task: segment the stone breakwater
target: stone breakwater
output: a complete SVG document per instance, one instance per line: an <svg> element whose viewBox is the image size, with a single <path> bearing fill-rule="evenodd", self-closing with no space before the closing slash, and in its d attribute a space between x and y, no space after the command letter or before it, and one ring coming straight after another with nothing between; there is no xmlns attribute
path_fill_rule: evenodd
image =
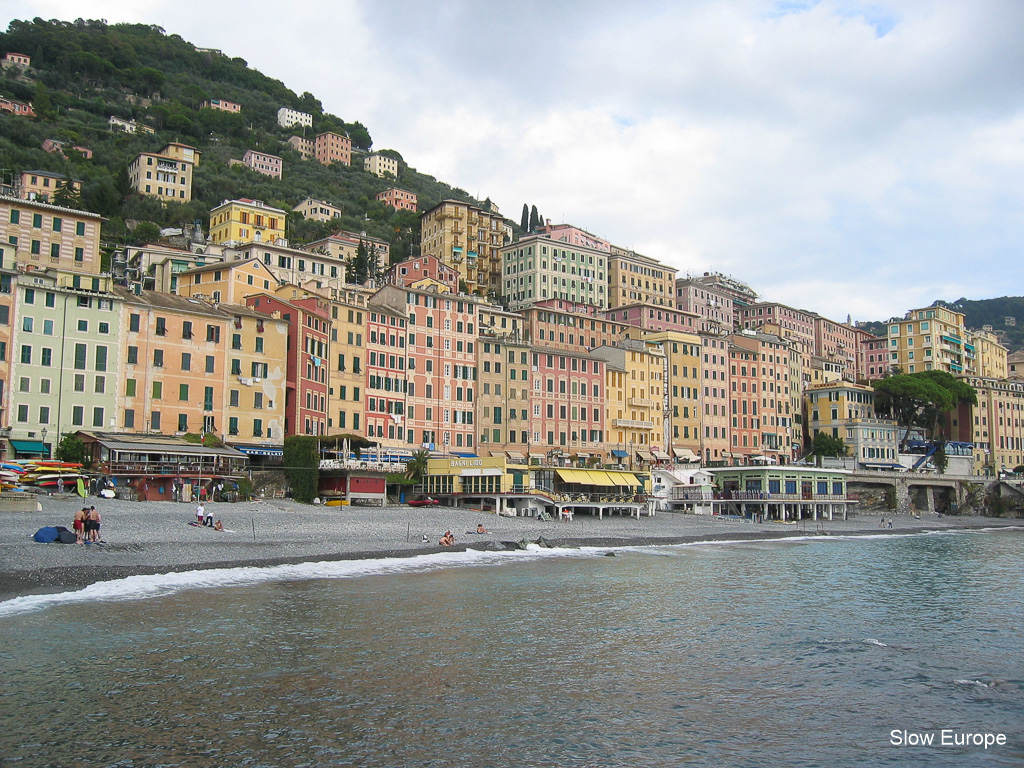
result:
<svg viewBox="0 0 1024 768"><path fill-rule="evenodd" d="M132 502L94 498L85 501L69 497L42 497L42 511L0 513L0 601L21 595L78 589L92 583L139 574L247 565L263 566L307 561L409 556L442 550L437 541L446 530L454 532L457 549L497 547L503 542L544 540L554 546L623 546L673 544L706 540L766 539L820 534L841 535L893 534L976 527L1021 526L1024 522L989 518L892 515L893 528L880 528L880 513L866 513L846 521L760 524L729 518L662 513L650 518L576 516L572 522L541 521L531 518L500 517L472 509L391 507L326 507L302 505L286 499L206 505L223 524L225 532L188 525L195 520L195 506L170 502ZM62 525L70 529L73 514L84 503L95 504L102 514L102 544L70 545L36 543L30 538L41 526ZM481 522L488 532L474 533Z"/></svg>

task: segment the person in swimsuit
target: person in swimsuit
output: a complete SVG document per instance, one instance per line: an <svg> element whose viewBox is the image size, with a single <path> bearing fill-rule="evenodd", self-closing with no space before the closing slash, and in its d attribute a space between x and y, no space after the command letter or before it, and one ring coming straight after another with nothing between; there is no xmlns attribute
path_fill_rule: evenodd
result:
<svg viewBox="0 0 1024 768"><path fill-rule="evenodd" d="M91 506L89 510L88 517L86 521L88 537L91 542L101 542L100 534L101 516L95 506Z"/></svg>
<svg viewBox="0 0 1024 768"><path fill-rule="evenodd" d="M453 546L455 542L454 534L449 530L442 536L439 542L440 546Z"/></svg>
<svg viewBox="0 0 1024 768"><path fill-rule="evenodd" d="M73 529L76 535L76 544L83 544L85 533L85 527L87 512L87 508L83 508L76 512L73 519Z"/></svg>

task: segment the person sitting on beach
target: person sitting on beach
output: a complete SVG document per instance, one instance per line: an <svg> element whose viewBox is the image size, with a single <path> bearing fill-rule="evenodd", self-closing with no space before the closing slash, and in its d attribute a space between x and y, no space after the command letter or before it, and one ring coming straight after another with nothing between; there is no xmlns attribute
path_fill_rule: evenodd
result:
<svg viewBox="0 0 1024 768"><path fill-rule="evenodd" d="M219 531L223 531L224 529L223 525L221 520L218 519L213 526L215 530Z"/></svg>
<svg viewBox="0 0 1024 768"><path fill-rule="evenodd" d="M439 542L440 546L453 546L455 542L454 534L449 530L442 536Z"/></svg>
<svg viewBox="0 0 1024 768"><path fill-rule="evenodd" d="M485 534L488 532L487 531L482 523L479 523L477 527L476 533L479 534Z"/></svg>

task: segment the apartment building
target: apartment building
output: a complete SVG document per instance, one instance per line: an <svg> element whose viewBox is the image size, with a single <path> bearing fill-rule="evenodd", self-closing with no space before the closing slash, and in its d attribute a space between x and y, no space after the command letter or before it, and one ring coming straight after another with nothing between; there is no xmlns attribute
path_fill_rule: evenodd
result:
<svg viewBox="0 0 1024 768"><path fill-rule="evenodd" d="M191 199L194 168L199 166L201 152L193 147L177 143L169 143L157 153L140 153L128 166L129 183L139 194L156 197L164 201L189 202Z"/></svg>
<svg viewBox="0 0 1024 768"><path fill-rule="evenodd" d="M947 419L946 432L953 441L972 443L974 447L974 470L976 474L994 476L1002 472L1013 471L1016 467L1024 465L1024 381L1012 378L1001 380L967 376L962 379L975 389L978 402L976 406L961 403Z"/></svg>
<svg viewBox="0 0 1024 768"><path fill-rule="evenodd" d="M364 170L377 176L383 178L388 176L397 178L399 174L399 164L397 159L389 156L378 153L371 153L364 158Z"/></svg>
<svg viewBox="0 0 1024 768"><path fill-rule="evenodd" d="M308 160L314 158L315 150L314 140L298 136L291 136L286 143L299 153L303 159Z"/></svg>
<svg viewBox="0 0 1024 768"><path fill-rule="evenodd" d="M278 294L287 295L288 299L265 293L245 297L244 304L262 315L285 320L287 324L286 388L284 422L284 435L327 435L327 418L328 388L327 361L330 351L330 307L328 299L301 291L295 286L284 285L277 287ZM265 376L256 376L260 384ZM259 369L263 373L270 373L264 369Z"/></svg>
<svg viewBox="0 0 1024 768"><path fill-rule="evenodd" d="M530 377L532 350L519 334L497 333L490 329L478 328L477 351L477 393L476 406L478 434L478 453L482 456L503 456L515 461L526 462L537 444L532 440L534 431L541 432L540 409L536 418L532 417Z"/></svg>
<svg viewBox="0 0 1024 768"><path fill-rule="evenodd" d="M299 213L306 219L310 219L323 222L329 221L342 215L342 209L329 203L309 197L304 200L296 206L293 210Z"/></svg>
<svg viewBox="0 0 1024 768"><path fill-rule="evenodd" d="M277 121L279 126L287 128L296 125L307 127L312 127L312 114L306 113L285 107L281 107L277 113Z"/></svg>
<svg viewBox="0 0 1024 768"><path fill-rule="evenodd" d="M181 271L176 276L176 293L181 296L200 299L212 302L223 302L233 304L244 304L246 297L256 294L275 292L282 284L272 270L255 257L243 260L218 262Z"/></svg>
<svg viewBox="0 0 1024 768"><path fill-rule="evenodd" d="M388 205L397 210L407 210L412 212L416 212L418 203L418 196L414 193L394 187L376 195L376 199Z"/></svg>
<svg viewBox="0 0 1024 768"><path fill-rule="evenodd" d="M604 308L608 306L608 254L579 245L571 245L552 240L544 235L529 235L498 249L501 268L501 292L511 309L518 310L548 299L560 299L567 302Z"/></svg>
<svg viewBox="0 0 1024 768"><path fill-rule="evenodd" d="M254 242L274 242L285 237L285 229L286 215L285 211L266 205L263 201L245 198L225 202L211 210L209 241L215 244L234 244Z"/></svg>
<svg viewBox="0 0 1024 768"><path fill-rule="evenodd" d="M21 264L28 270L51 268L74 271L85 274L98 275L100 271L100 241L103 218L99 215L40 202L0 196L0 248L5 265Z"/></svg>
<svg viewBox="0 0 1024 768"><path fill-rule="evenodd" d="M665 354L661 345L628 339L611 346L601 346L591 352L592 356L607 362L606 387L606 404L607 444L614 457L623 458L620 454L624 451L631 462L651 463L666 457L656 455L664 445L663 416L665 389Z"/></svg>
<svg viewBox="0 0 1024 768"><path fill-rule="evenodd" d="M910 310L902 320L894 318L888 322L889 365L898 367L905 373L913 373L928 370L943 370L956 375L968 372L968 354L974 356L974 348L967 339L967 332L964 322L964 314L941 306L932 306L927 308Z"/></svg>
<svg viewBox="0 0 1024 768"><path fill-rule="evenodd" d="M240 113L242 109L241 104L223 99L214 98L201 103L200 108L206 108L234 113Z"/></svg>
<svg viewBox="0 0 1024 768"><path fill-rule="evenodd" d="M283 166L283 160L278 156L250 149L248 149L243 156L242 160L242 164L254 171L273 178L282 178Z"/></svg>
<svg viewBox="0 0 1024 768"><path fill-rule="evenodd" d="M816 354L839 364L843 366L843 377L851 382L858 378L858 354L860 347L859 341L860 335L858 331L850 325L836 322L817 315L813 315Z"/></svg>
<svg viewBox="0 0 1024 768"><path fill-rule="evenodd" d="M115 406L121 361L119 356L120 302L113 292L109 276L88 276L57 269L48 269L19 274L9 285L15 297L10 324L12 329L8 399L5 410L14 459L25 451L35 455L50 455L51 443L58 443L64 433L86 428L107 428L115 417Z"/></svg>
<svg viewBox="0 0 1024 768"><path fill-rule="evenodd" d="M364 427L365 405L363 395L366 388L365 363L367 359L367 342L366 327L369 315L367 293L350 289L335 293L331 299L331 347L333 351L329 379L328 406L329 413L328 426L331 434L362 434Z"/></svg>
<svg viewBox="0 0 1024 768"><path fill-rule="evenodd" d="M706 465L718 465L727 464L732 457L729 433L729 338L716 335L700 334L702 360L701 358L702 450L701 454Z"/></svg>
<svg viewBox="0 0 1024 768"><path fill-rule="evenodd" d="M405 260L392 266L387 277L389 283L407 287L425 287L429 285L437 285L445 292L457 293L458 289L458 272L452 267L443 263L435 257L429 256L422 256Z"/></svg>
<svg viewBox="0 0 1024 768"><path fill-rule="evenodd" d="M872 387L844 381L813 385L804 393L807 422L806 446L808 451L815 435L820 431L843 440L849 455L856 459L857 467L890 468L898 464L898 452L900 439L899 428L894 421L877 417L875 413L874 402L875 393Z"/></svg>
<svg viewBox="0 0 1024 768"><path fill-rule="evenodd" d="M574 351L585 351L604 345L612 345L625 338L628 327L624 323L609 321L600 310L593 305L572 302L560 299L546 299L535 303L518 312L522 319L525 340L543 346Z"/></svg>
<svg viewBox="0 0 1024 768"><path fill-rule="evenodd" d="M409 438L409 430L413 431L412 439L418 441L417 447L431 446L428 450L443 450L446 431L440 423L440 412L431 412L428 420L421 401L414 402L410 419L414 424L407 423L407 404L411 383L414 396L434 403L442 396L433 390L438 376L433 358L428 361L417 354L417 362L411 362L406 338L413 332L413 320L422 321L423 334L430 335L434 332L435 308L432 303L423 310L426 314L421 318L407 303L407 292L394 286L384 286L368 300L368 318L366 326L366 391L364 397L366 436L382 447L409 450L413 447ZM414 338L418 351L426 347L426 335L423 339ZM421 373L424 377L410 381L410 375ZM447 433L450 446L453 442L450 428ZM414 384L420 384L419 395ZM423 410L416 412L417 404Z"/></svg>
<svg viewBox="0 0 1024 768"><path fill-rule="evenodd" d="M702 353L701 339L698 335L674 330L646 331L641 338L646 342L660 345L665 355L666 373L664 424L666 453L675 458L696 459L701 450L701 379L700 364Z"/></svg>
<svg viewBox="0 0 1024 768"><path fill-rule="evenodd" d="M518 380L521 388L529 376L530 394L529 404L519 401L519 416L514 421L523 422L522 411L527 409L529 420L527 454L553 461L607 460L609 448L606 444L608 417L607 398L610 364L607 359L620 361L625 366L630 353L608 347L604 353L575 352L533 344L528 358L529 372L524 364L520 349L508 349L518 355L511 362L507 361L510 387ZM622 391L626 391L630 374L624 369L616 381ZM629 359L630 370L639 370L641 365ZM653 432L644 431L648 439ZM514 407L509 397L508 408Z"/></svg>
<svg viewBox="0 0 1024 768"><path fill-rule="evenodd" d="M319 253L329 256L336 261L350 264L356 258L360 242L367 250L368 256L375 269L385 269L390 263L390 245L387 241L369 236L364 232L360 233L341 231L324 238L308 243L301 249L311 253Z"/></svg>
<svg viewBox="0 0 1024 768"><path fill-rule="evenodd" d="M352 142L350 138L333 132L324 132L317 135L313 141L313 155L317 161L323 165L330 165L334 163L342 164L347 166L351 165Z"/></svg>
<svg viewBox="0 0 1024 768"><path fill-rule="evenodd" d="M750 433L740 432L740 440L732 439L732 450L745 453L744 434L750 434L750 455L784 463L791 458L791 442L794 423L791 395L790 343L775 335L746 330L730 337L732 347L736 354L730 353L730 382L731 428L744 430L749 422ZM749 398L744 387L748 383L751 388ZM737 350L744 350L747 354L740 354ZM749 374L749 379L744 378L744 373Z"/></svg>
<svg viewBox="0 0 1024 768"><path fill-rule="evenodd" d="M687 333L696 333L700 325L699 319L697 315L680 311L673 306L669 307L643 303L624 305L602 312L610 320L616 320L629 327L627 334L631 337L641 337L645 331L677 331Z"/></svg>
<svg viewBox="0 0 1024 768"><path fill-rule="evenodd" d="M1009 375L1008 356L1008 349L1000 343L995 334L987 331L969 331L965 347L968 351L968 359L971 364L971 373L983 379L1005 379ZM974 359L970 359L970 345L974 346Z"/></svg>
<svg viewBox="0 0 1024 768"><path fill-rule="evenodd" d="M729 333L734 329L735 319L735 307L733 297L726 291L717 289L703 282L688 277L677 279L675 289L675 305L678 310L698 317L697 331L704 333Z"/></svg>
<svg viewBox="0 0 1024 768"><path fill-rule="evenodd" d="M60 190L69 185L74 194L80 194L82 184L80 180L70 178L62 174L38 170L31 170L20 173L19 195L21 198L45 203L54 202L54 198Z"/></svg>
<svg viewBox="0 0 1024 768"><path fill-rule="evenodd" d="M558 242L576 246L581 246L607 253L611 252L612 247L610 242L573 225L567 224L551 224L549 219L545 225L537 229L536 233Z"/></svg>
<svg viewBox="0 0 1024 768"><path fill-rule="evenodd" d="M511 238L511 224L498 214L460 201L445 200L421 215L421 254L433 256L459 270L461 280L465 280L467 293L491 291L502 293L502 256L499 251Z"/></svg>
<svg viewBox="0 0 1024 768"><path fill-rule="evenodd" d="M676 270L653 259L612 245L608 258L608 280L607 307L618 307L637 304L650 304L665 307L675 307L675 280Z"/></svg>

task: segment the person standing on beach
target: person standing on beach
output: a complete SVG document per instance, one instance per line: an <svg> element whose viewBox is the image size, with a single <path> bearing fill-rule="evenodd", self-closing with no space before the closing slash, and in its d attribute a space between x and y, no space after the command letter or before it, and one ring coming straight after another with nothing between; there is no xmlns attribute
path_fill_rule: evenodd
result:
<svg viewBox="0 0 1024 768"><path fill-rule="evenodd" d="M196 512L197 524L200 526L204 524L205 512L204 504L200 501L197 506Z"/></svg>
<svg viewBox="0 0 1024 768"><path fill-rule="evenodd" d="M89 510L86 522L86 528L88 536L88 540L97 543L101 541L100 534L101 516L95 506L91 506Z"/></svg>
<svg viewBox="0 0 1024 768"><path fill-rule="evenodd" d="M214 527L214 519L212 510L206 510L203 525L209 527Z"/></svg>
<svg viewBox="0 0 1024 768"><path fill-rule="evenodd" d="M88 509L83 507L83 508L75 513L73 520L73 529L76 535L76 544L82 544L85 537L85 526Z"/></svg>

